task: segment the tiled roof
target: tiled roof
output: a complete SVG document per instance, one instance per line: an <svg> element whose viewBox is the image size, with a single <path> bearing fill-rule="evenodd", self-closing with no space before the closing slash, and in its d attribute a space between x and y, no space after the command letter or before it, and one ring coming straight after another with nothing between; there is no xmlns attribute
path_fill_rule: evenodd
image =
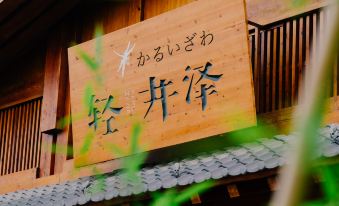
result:
<svg viewBox="0 0 339 206"><path fill-rule="evenodd" d="M220 179L229 176L235 176L258 172L267 169L277 168L285 163L284 153L289 149L291 144L296 138L294 135L278 135L271 139L264 138L252 143L247 143L237 147L229 147L225 149L195 156L195 157L157 166L150 168L144 168L137 174L143 182L138 184L132 181L126 181L126 174L113 172L105 175L103 179L99 179L94 177L87 177L64 183L46 186L34 189L18 191L10 193L4 195L0 195L0 205L29 205L33 206L44 205L82 205L88 202L92 201L96 202L104 200L110 200L117 197L124 197L158 190L162 188L166 189L181 186L202 182L209 179ZM339 125L332 124L320 130L318 139L319 143L318 157L333 157L339 155ZM102 190L97 189L100 183L102 186Z"/></svg>

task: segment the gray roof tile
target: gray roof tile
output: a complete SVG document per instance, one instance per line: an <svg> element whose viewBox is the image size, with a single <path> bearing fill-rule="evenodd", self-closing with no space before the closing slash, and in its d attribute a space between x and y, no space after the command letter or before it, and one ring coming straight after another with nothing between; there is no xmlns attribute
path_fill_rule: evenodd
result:
<svg viewBox="0 0 339 206"><path fill-rule="evenodd" d="M124 197L134 194L134 195L149 191L155 191L164 188L171 188L180 185L185 185L202 182L209 179L219 179L228 176L235 176L244 174L257 172L264 169L271 169L285 164L286 160L284 155L296 138L295 134L289 135L277 135L272 139L262 138L252 143L247 143L237 147L231 147L210 153L205 153L179 161L174 161L167 164L159 165L149 168L144 168L136 175L140 177L141 183L133 182L122 172L103 175L103 181L93 177L80 178L74 181L70 181L60 184L50 185L30 190L23 190L1 195L0 196L0 205L29 205L33 206L42 205L83 205L90 201L110 200L119 196ZM331 157L339 155L339 125L333 124L319 130L318 146L318 156Z"/></svg>
<svg viewBox="0 0 339 206"><path fill-rule="evenodd" d="M232 166L233 167L228 168L229 170L228 169L228 174L231 176L235 176L243 174L246 172L246 166L240 163L237 164Z"/></svg>
<svg viewBox="0 0 339 206"><path fill-rule="evenodd" d="M263 169L264 167L264 162L259 160L255 160L255 161L247 165L246 166L246 171L250 173L253 173Z"/></svg>
<svg viewBox="0 0 339 206"><path fill-rule="evenodd" d="M211 178L211 173L205 170L202 170L202 171L194 175L194 182L196 183L200 183L206 180Z"/></svg>

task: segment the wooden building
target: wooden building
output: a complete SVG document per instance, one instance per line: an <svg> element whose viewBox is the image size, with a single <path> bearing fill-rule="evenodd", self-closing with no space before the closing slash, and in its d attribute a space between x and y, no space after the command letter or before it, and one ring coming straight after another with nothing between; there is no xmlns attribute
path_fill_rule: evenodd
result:
<svg viewBox="0 0 339 206"><path fill-rule="evenodd" d="M77 89L70 77L69 68L73 61L67 49L93 39L96 25L102 25L103 33L107 34L127 27L137 23L156 21L162 14L192 3L205 1L181 0L88 0L84 1L74 0L61 1L51 0L5 0L0 3L0 174L0 205L74 205L78 204L95 205L132 205L138 202L145 204L149 203L154 192L176 187L180 191L195 183L199 183L209 179L216 179L216 185L205 194L192 196L186 205L247 205L254 201L261 205L267 203L272 193L277 187L275 179L278 173L278 168L286 162L283 156L294 136L290 134L290 125L295 107L298 103L299 88L306 89L303 85L308 66L312 63L311 54L316 54L320 38L326 25L328 3L324 0L310 0L307 4L300 6L287 4L282 1L246 0L246 29L249 49L252 86L254 94L254 115L268 126L278 129L253 143L234 144L231 137L238 131L230 131L225 134L159 148L152 148L139 173L143 181L143 186L121 182L121 167L128 157L106 159L98 154L89 165L78 163L72 146L78 144L74 134L75 125L70 125L70 116L76 106L71 104L71 93ZM333 66L333 74L328 92L330 105L326 117L325 123L338 123L339 108L337 102L339 87L338 57ZM339 144L331 140L331 132L337 128L333 125L322 130L319 136L325 146L319 155L334 160L339 153ZM109 188L99 192L92 192L101 181L97 173L103 174L105 185ZM322 196L316 180L310 197L315 198ZM240 131L255 131L256 126L250 125Z"/></svg>

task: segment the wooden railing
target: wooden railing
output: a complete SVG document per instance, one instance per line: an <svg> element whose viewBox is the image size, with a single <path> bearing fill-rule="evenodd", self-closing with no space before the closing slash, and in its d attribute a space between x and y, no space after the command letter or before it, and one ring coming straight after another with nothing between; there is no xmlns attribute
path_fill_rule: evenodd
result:
<svg viewBox="0 0 339 206"><path fill-rule="evenodd" d="M0 176L16 172L38 167L39 162L41 142L40 123L40 118L42 98L39 98L0 110Z"/></svg>
<svg viewBox="0 0 339 206"><path fill-rule="evenodd" d="M311 60L311 53L316 55L319 47L319 40L325 28L326 20L328 17L328 11L325 9L321 10L317 9L304 14L267 25L259 25L254 22L248 22L255 28L250 31L249 41L250 39L250 49L253 72L254 86L256 101L257 113L265 113L275 111L296 105L298 100L299 92L304 89L304 83L305 73ZM330 96L337 96L339 87L338 80L338 60L336 60L333 69L333 77L330 90Z"/></svg>

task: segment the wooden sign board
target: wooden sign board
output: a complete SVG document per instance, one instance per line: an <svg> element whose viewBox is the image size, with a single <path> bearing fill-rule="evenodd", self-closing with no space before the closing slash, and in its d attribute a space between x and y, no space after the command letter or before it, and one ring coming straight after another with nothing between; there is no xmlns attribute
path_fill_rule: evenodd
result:
<svg viewBox="0 0 339 206"><path fill-rule="evenodd" d="M131 126L137 122L142 124L142 132L139 142L146 151L195 140L254 125L256 124L256 116L248 44L248 35L245 14L244 0L235 0L231 1L219 0L208 1L200 0L145 21L103 36L102 43L101 67L96 70L90 69L80 54L82 50L94 58L96 49L96 41L92 40L76 46L69 49L69 60L71 95L71 102L73 121L74 156L76 166L92 164L124 156L113 152L111 145L115 145L126 151L130 147ZM83 101L87 94L87 104ZM90 133L95 133L92 138Z"/></svg>

